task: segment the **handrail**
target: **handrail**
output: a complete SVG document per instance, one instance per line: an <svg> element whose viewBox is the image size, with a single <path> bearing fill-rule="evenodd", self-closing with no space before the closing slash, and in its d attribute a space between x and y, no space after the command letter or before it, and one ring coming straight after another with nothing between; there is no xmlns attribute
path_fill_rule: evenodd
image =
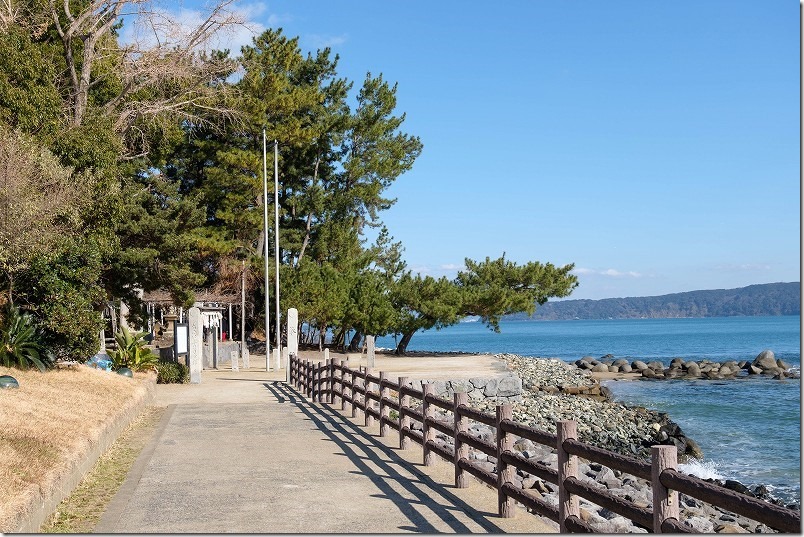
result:
<svg viewBox="0 0 804 537"><path fill-rule="evenodd" d="M290 382L312 400L320 402L325 394L330 405L340 398L341 410L350 404L353 418L358 408L364 412L367 426L377 417L382 431L387 427L398 430L401 448L405 449L410 438L423 447L425 464L432 464L432 453L451 462L456 467L456 486L464 486L463 471L498 490L500 516L510 516L510 499L518 501L536 513L555 521L567 532L593 532L593 528L579 518L577 498L583 498L623 516L649 531L678 533L693 532L692 527L678 519L678 493L682 493L756 521L782 532L800 533L801 519L799 512L748 496L682 473L677 470L677 455L675 446L653 446L651 463L578 441L575 422L558 422L556 435L511 420L510 405L498 406L496 417L468 406L466 394L457 394L453 403L432 393L432 384L424 384L422 391L409 386L406 377L400 377L396 383L385 377L385 372L376 377L371 370L350 369L343 361L339 365L330 359L324 365L290 355ZM651 482L654 501L653 510L638 506L578 478L576 456ZM559 487L559 507L554 506L514 484L512 467L527 472ZM511 434L559 450L559 470L524 457L513 450ZM467 419L495 428L497 442L493 444L467 433ZM488 471L476 461L468 458L467 445L496 459L499 472ZM455 449L435 441L434 430L452 437ZM453 413L454 422L438 419L433 412L434 407ZM411 419L422 424L422 431L411 429ZM421 401L422 411L416 411L410 398ZM389 397L389 390L397 391L398 398ZM389 412L396 412L398 419L389 417ZM371 401L379 403L378 410Z"/></svg>

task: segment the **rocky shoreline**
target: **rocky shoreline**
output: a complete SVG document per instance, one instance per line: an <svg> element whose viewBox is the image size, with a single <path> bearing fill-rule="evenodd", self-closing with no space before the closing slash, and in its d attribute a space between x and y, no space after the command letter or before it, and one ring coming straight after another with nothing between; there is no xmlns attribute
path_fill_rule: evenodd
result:
<svg viewBox="0 0 804 537"><path fill-rule="evenodd" d="M511 400L514 420L548 432L554 432L556 420L575 420L578 424L578 434L581 441L619 453L649 460L651 445L676 445L681 460L703 457L700 449L667 414L639 407L629 407L612 401L606 388L601 386L588 369L571 365L557 359L529 358L508 354L498 354L522 381L523 389L519 400ZM772 528L684 495L680 495L682 519L697 533L773 533ZM618 496L648 508L652 500L650 483L594 463L579 463L580 479L604 487ZM628 520L608 510L581 500L581 517L597 531L606 533L645 532L645 528L638 527ZM514 448L524 456L556 469L557 459L555 449L533 443L526 439L518 439ZM518 471L516 478L519 485L540 495L544 501L557 506L557 487L523 471ZM752 491L737 481L717 482L731 489L781 505L779 501L770 497L765 487L759 486ZM469 433L488 442L494 442L494 428L474 422ZM471 450L470 456L493 472L497 461L478 450ZM472 402L476 408L493 413L498 402L492 399ZM452 449L452 439L446 435L438 435L439 440Z"/></svg>

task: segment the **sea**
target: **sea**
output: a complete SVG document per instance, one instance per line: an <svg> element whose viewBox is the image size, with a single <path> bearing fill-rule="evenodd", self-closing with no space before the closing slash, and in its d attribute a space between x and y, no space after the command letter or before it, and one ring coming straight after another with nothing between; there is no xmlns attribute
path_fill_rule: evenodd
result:
<svg viewBox="0 0 804 537"><path fill-rule="evenodd" d="M608 354L629 360L660 361L667 365L675 357L691 360L752 360L762 351L768 349L800 372L801 316L541 321L529 320L501 321L499 333L494 333L475 317L439 330L421 331L414 335L408 347L409 351L508 353L529 357L557 358L571 363L584 356L601 357ZM722 381L685 380L649 381L609 381L605 383L619 402L666 412L702 449L705 459L682 465L681 469L702 478L734 479L752 488L762 483L774 496L788 503L801 503L801 383L799 379L748 378ZM385 336L376 340L377 347L395 347L394 336Z"/></svg>

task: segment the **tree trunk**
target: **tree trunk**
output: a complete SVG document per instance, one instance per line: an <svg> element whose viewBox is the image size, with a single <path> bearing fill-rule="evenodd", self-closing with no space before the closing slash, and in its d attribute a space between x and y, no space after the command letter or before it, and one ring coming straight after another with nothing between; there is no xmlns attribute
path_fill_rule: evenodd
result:
<svg viewBox="0 0 804 537"><path fill-rule="evenodd" d="M407 347L412 337L415 333L415 330L413 331L403 333L403 337L399 342L395 351L395 355L405 355Z"/></svg>
<svg viewBox="0 0 804 537"><path fill-rule="evenodd" d="M326 335L327 325L323 324L320 329L319 338L319 352L323 352Z"/></svg>
<svg viewBox="0 0 804 537"><path fill-rule="evenodd" d="M349 347L349 352L356 352L361 349L360 344L364 335L358 330L357 330L351 340Z"/></svg>

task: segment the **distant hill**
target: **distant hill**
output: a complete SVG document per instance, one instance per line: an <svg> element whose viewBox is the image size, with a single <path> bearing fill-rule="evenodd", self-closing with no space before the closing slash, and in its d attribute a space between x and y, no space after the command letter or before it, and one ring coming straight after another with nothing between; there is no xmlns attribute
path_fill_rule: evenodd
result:
<svg viewBox="0 0 804 537"><path fill-rule="evenodd" d="M546 320L630 318L662 318L801 315L801 295L800 282L753 285L735 289L703 290L648 297L613 298L597 300L584 299L550 302L538 307L531 319ZM506 319L529 319L526 314L506 316Z"/></svg>

